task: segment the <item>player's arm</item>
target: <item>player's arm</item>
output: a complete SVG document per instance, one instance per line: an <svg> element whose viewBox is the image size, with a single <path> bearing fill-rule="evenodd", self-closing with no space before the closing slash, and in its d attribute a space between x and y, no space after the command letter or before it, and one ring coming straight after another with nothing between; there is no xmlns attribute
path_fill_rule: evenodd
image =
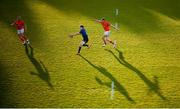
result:
<svg viewBox="0 0 180 109"><path fill-rule="evenodd" d="M15 25L15 21L14 21L9 25L14 26Z"/></svg>
<svg viewBox="0 0 180 109"><path fill-rule="evenodd" d="M27 30L27 26L26 23L24 23L24 27L23 27L26 33Z"/></svg>
<svg viewBox="0 0 180 109"><path fill-rule="evenodd" d="M93 21L100 23L103 21L96 19Z"/></svg>
<svg viewBox="0 0 180 109"><path fill-rule="evenodd" d="M117 30L119 30L117 27L111 24L110 25L110 26Z"/></svg>
<svg viewBox="0 0 180 109"><path fill-rule="evenodd" d="M68 36L73 37L81 34L79 33L81 32L76 32L78 33L71 34Z"/></svg>

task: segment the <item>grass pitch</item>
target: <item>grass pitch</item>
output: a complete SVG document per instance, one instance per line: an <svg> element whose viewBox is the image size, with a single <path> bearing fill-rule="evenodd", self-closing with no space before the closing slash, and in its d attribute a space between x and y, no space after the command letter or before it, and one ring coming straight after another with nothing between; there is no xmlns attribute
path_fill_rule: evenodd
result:
<svg viewBox="0 0 180 109"><path fill-rule="evenodd" d="M0 89L0 107L114 107L118 108L145 107L180 107L180 89L179 85L180 79L180 36L180 17L179 12L180 8L180 4L179 0L93 0L68 0L5 0L1 0L0 3ZM102 26L94 22L92 19L104 17L114 24L118 22L121 30L118 32L114 30L111 31L111 38L117 40L118 45L117 49L113 49L111 45L101 48L102 43L101 39L103 32ZM16 15L21 15L27 24L27 34L34 49L24 47L20 44L14 28L9 25ZM81 35L70 40L68 34L79 31L79 24L83 24L86 28L90 39L89 43L93 43L91 49L82 48L81 57L76 55L78 45L81 39ZM111 91L111 82L114 81L115 87L115 93L113 101L110 99ZM115 9L119 9L119 16L115 16Z"/></svg>

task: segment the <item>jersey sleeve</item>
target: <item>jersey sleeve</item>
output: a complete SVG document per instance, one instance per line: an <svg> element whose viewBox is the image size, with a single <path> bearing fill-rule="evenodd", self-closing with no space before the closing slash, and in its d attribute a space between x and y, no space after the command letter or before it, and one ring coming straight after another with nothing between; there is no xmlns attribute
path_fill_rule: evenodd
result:
<svg viewBox="0 0 180 109"><path fill-rule="evenodd" d="M82 34L82 29L78 32L81 34Z"/></svg>

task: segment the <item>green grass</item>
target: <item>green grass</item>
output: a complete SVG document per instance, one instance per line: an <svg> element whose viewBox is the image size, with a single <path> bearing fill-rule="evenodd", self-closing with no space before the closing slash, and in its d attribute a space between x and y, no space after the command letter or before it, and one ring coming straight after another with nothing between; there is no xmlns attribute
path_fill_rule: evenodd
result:
<svg viewBox="0 0 180 109"><path fill-rule="evenodd" d="M14 0L9 1L5 0L1 0L0 3L0 80L0 107L118 107L124 107L128 108L135 107L180 107L180 89L179 85L180 79L180 45L179 41L180 31L180 18L179 13L180 5L179 0L111 0L78 0L74 1L60 0ZM104 48L100 47L102 43L101 38L103 31L101 25L96 24L92 19L101 17L105 17L113 23L119 22L120 28L119 32L112 30L111 38L117 40L118 44L117 49L113 49L110 44ZM28 27L27 35L31 42L34 49L26 48L21 45L19 41L14 28L9 25L16 15L21 15L26 22ZM81 56L76 55L78 45L81 39L81 35L71 39L67 36L71 33L79 31L79 24L84 24L88 32L90 39L89 43L94 43L91 49L82 48ZM114 100L110 100L111 84L113 80L115 84L115 91ZM117 7L120 11L120 15L116 17L114 12Z"/></svg>

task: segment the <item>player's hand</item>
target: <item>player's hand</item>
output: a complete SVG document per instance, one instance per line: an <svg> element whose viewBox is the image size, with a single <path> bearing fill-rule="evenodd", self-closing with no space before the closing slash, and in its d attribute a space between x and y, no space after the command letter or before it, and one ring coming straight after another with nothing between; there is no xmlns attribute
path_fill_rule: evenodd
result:
<svg viewBox="0 0 180 109"><path fill-rule="evenodd" d="M9 24L12 26L14 26L14 23Z"/></svg>
<svg viewBox="0 0 180 109"><path fill-rule="evenodd" d="M69 35L70 38L73 38L73 35Z"/></svg>
<svg viewBox="0 0 180 109"><path fill-rule="evenodd" d="M94 19L94 20L96 23L99 22L97 23L101 22L99 19Z"/></svg>

